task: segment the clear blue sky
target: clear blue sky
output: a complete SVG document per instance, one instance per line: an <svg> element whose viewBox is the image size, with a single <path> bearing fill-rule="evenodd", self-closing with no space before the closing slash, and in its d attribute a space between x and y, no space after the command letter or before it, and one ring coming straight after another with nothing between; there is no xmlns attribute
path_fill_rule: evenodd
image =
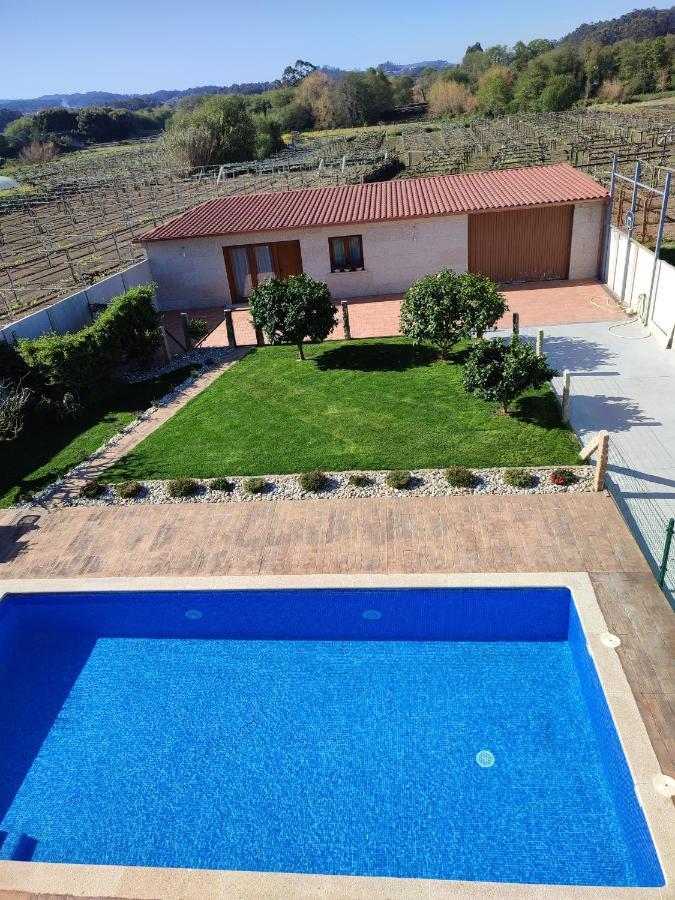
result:
<svg viewBox="0 0 675 900"><path fill-rule="evenodd" d="M581 23L614 17L629 11L637 4L612 0L568 0L563 4L494 0L454 3L443 0L357 0L284 2L215 0L63 0L59 2L40 0L6 3L1 14L0 98L27 98L44 94L101 90L130 93L272 79L297 58L347 69L368 67L384 61L407 62L439 58L459 62L467 45L479 40L484 46L542 37L558 38Z"/></svg>

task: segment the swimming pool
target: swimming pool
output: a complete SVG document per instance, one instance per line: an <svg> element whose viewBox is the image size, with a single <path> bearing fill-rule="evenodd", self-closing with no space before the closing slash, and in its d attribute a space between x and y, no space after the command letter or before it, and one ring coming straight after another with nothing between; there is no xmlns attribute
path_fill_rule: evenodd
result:
<svg viewBox="0 0 675 900"><path fill-rule="evenodd" d="M568 589L552 587L195 591L9 594L0 606L0 858L46 862L225 869L579 885L660 886L664 876Z"/></svg>

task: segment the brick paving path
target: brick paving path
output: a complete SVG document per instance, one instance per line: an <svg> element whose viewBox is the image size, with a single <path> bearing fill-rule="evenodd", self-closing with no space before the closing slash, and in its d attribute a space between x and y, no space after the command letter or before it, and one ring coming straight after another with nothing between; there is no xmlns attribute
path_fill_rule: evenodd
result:
<svg viewBox="0 0 675 900"><path fill-rule="evenodd" d="M675 776L675 618L612 499L604 494L560 494L549 495L383 498L356 500L324 500L128 506L34 510L36 522L16 527L26 510L0 510L0 577L37 577L344 573L588 571L611 631L621 636L620 656L663 770Z"/></svg>

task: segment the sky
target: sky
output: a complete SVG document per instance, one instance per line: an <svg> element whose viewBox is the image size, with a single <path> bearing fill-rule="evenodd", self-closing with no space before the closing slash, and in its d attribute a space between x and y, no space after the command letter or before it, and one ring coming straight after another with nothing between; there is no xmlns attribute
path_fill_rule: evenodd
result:
<svg viewBox="0 0 675 900"><path fill-rule="evenodd" d="M484 47L540 37L557 38L584 22L613 18L633 9L635 0L567 0L564 4L495 0L461 1L439 0L343 0L328 2L303 0L239 2L228 0L69 0L30 0L0 5L0 34L3 43L0 58L0 98L12 99L98 90L126 93L144 93L162 89L182 89L200 85L273 80L297 58L345 69L360 69L389 60L402 63L439 58L458 63L468 45L479 40Z"/></svg>

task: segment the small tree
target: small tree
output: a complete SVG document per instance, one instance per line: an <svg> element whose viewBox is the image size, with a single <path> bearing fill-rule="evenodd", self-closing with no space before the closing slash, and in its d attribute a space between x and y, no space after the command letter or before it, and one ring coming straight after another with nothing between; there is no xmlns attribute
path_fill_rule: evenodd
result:
<svg viewBox="0 0 675 900"><path fill-rule="evenodd" d="M471 349L468 360L464 368L464 386L467 391L488 402L499 402L506 414L509 410L509 405L526 390L540 387L557 374L556 370L549 366L545 356L537 356L532 345L513 339L507 344L501 337L491 341L482 339Z"/></svg>
<svg viewBox="0 0 675 900"><path fill-rule="evenodd" d="M263 331L270 344L296 344L300 360L304 360L303 343L306 338L313 342L320 342L326 339L337 323L337 313L332 303L327 285L302 273L285 279L270 278L253 291L250 298L250 314L254 327Z"/></svg>
<svg viewBox="0 0 675 900"><path fill-rule="evenodd" d="M406 294L401 307L400 322L401 332L416 342L428 341L438 347L442 357L446 358L451 348L461 339L476 333L480 335L495 324L508 308L505 299L493 282L483 276L467 273L459 275L448 269L433 275L428 275L413 284Z"/></svg>

